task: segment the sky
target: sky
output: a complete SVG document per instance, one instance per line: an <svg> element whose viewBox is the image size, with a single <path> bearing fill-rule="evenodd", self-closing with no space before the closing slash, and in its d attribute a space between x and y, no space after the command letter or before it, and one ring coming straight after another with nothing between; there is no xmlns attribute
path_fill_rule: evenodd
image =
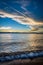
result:
<svg viewBox="0 0 43 65"><path fill-rule="evenodd" d="M43 27L43 0L0 0L0 30L5 29L9 29L20 30L24 30L27 31L29 30L38 31L40 28L42 31Z"/></svg>

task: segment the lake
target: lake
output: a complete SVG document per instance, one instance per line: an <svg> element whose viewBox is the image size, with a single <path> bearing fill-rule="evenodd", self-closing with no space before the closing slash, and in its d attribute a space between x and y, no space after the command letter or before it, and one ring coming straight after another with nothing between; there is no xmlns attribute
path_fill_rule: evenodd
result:
<svg viewBox="0 0 43 65"><path fill-rule="evenodd" d="M43 34L21 34L9 33L4 33L6 34L3 33L1 34L0 35L0 53L3 52L18 52L19 50L19 52L23 51L27 51L38 50L43 50Z"/></svg>

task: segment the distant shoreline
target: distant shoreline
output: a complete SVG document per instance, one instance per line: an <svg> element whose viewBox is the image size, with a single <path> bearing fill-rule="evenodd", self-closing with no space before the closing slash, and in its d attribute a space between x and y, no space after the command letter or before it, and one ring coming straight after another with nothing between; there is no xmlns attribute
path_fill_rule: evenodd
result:
<svg viewBox="0 0 43 65"><path fill-rule="evenodd" d="M0 32L0 34L9 34L7 33L14 34L43 34L43 32Z"/></svg>

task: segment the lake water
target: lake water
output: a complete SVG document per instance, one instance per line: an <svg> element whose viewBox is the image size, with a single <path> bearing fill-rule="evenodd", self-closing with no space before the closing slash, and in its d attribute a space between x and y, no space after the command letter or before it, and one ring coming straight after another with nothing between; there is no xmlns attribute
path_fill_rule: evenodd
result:
<svg viewBox="0 0 43 65"><path fill-rule="evenodd" d="M9 33L3 34L4 33L0 34L0 53L3 52L12 52L25 51L38 50L43 50L43 34L14 34L16 33L13 34Z"/></svg>

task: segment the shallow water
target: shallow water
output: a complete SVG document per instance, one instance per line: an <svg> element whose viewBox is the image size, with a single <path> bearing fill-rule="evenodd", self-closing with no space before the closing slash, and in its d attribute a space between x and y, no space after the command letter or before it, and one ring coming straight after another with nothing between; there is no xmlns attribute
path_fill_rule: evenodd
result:
<svg viewBox="0 0 43 65"><path fill-rule="evenodd" d="M0 53L3 52L14 52L21 51L25 51L38 50L43 50L43 34L18 34L12 33L14 34L8 33L6 34L0 34Z"/></svg>

